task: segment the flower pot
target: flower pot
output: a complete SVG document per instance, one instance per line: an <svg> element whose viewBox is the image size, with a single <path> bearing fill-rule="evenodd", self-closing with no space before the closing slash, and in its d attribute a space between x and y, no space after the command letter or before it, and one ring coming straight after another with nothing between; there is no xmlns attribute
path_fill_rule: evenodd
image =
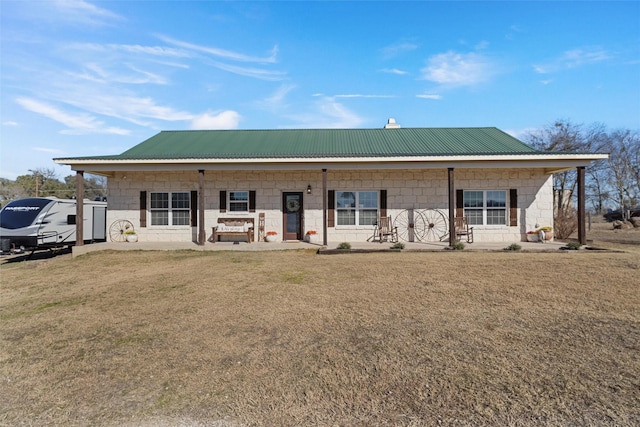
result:
<svg viewBox="0 0 640 427"><path fill-rule="evenodd" d="M315 244L319 242L319 236L316 234L307 234L305 237L307 242Z"/></svg>
<svg viewBox="0 0 640 427"><path fill-rule="evenodd" d="M267 242L275 242L277 239L277 235L266 235L265 239L266 239Z"/></svg>
<svg viewBox="0 0 640 427"><path fill-rule="evenodd" d="M538 242L539 237L537 233L533 234L534 233L527 233L526 236L528 242Z"/></svg>
<svg viewBox="0 0 640 427"><path fill-rule="evenodd" d="M136 242L138 241L138 237L137 234L127 234L126 237L127 242Z"/></svg>

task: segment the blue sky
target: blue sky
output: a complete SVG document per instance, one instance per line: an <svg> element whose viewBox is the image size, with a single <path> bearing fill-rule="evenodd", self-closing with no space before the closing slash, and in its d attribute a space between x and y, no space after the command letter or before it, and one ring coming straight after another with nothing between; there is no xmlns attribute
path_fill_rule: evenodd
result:
<svg viewBox="0 0 640 427"><path fill-rule="evenodd" d="M600 122L611 128L640 129L640 1L579 1L369 2L119 1L47 0L14 1L0 0L0 138L1 142L0 177L12 179L38 168L54 169L60 178L73 173L68 167L57 166L51 158L118 154L163 130L206 129L335 128L381 128L391 116L404 127L497 127L519 137L562 118L585 124Z"/></svg>

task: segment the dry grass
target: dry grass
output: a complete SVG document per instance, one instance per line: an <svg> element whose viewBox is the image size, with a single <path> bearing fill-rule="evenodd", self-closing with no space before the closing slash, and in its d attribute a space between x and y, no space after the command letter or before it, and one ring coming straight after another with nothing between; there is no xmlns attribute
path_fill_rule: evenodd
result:
<svg viewBox="0 0 640 427"><path fill-rule="evenodd" d="M593 241L597 245L601 247L612 248L623 248L624 250L640 252L640 228L632 228L631 223L626 223L624 228L620 229L614 229L612 223L596 218L595 217L587 230L587 238ZM577 233L571 236L577 239Z"/></svg>
<svg viewBox="0 0 640 427"><path fill-rule="evenodd" d="M635 252L491 253L454 252L361 254L320 256L310 252L108 252L2 265L0 311L0 425L93 425L97 426L182 425L238 426L243 425L409 425L638 425L640 421L640 256Z"/></svg>

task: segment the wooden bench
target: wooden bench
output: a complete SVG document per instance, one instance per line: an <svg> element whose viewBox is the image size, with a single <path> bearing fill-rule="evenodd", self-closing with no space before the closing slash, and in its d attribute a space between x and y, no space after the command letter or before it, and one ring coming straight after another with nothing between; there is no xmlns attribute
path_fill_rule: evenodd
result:
<svg viewBox="0 0 640 427"><path fill-rule="evenodd" d="M254 241L254 218L217 218L218 225L212 228L212 235L209 240L210 242L214 243L218 241L220 236L235 236L244 239L246 238L247 243L250 243Z"/></svg>

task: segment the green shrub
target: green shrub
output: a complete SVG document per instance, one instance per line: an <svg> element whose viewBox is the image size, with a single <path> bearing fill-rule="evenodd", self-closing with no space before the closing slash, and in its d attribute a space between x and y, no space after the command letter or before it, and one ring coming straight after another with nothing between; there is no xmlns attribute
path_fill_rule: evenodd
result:
<svg viewBox="0 0 640 427"><path fill-rule="evenodd" d="M512 244L507 247L503 249L505 250L510 251L517 251L521 250L521 246L519 244L515 243Z"/></svg>
<svg viewBox="0 0 640 427"><path fill-rule="evenodd" d="M582 245L578 242L570 242L566 244L565 248L571 250L579 250Z"/></svg>
<svg viewBox="0 0 640 427"><path fill-rule="evenodd" d="M405 248L405 244L401 242L396 242L395 244L391 246L391 249L399 249L401 250Z"/></svg>
<svg viewBox="0 0 640 427"><path fill-rule="evenodd" d="M463 242L457 241L459 242L455 242L450 248L453 250L464 250L465 246Z"/></svg>
<svg viewBox="0 0 640 427"><path fill-rule="evenodd" d="M344 249L346 250L351 249L351 244L347 242L343 242L338 245L337 249Z"/></svg>

